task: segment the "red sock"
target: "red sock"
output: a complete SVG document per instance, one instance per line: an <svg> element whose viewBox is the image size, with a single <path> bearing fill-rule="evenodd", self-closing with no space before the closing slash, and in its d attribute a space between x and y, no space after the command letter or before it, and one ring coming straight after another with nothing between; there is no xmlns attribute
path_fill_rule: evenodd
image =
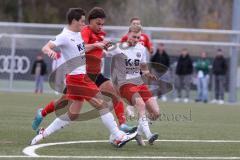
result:
<svg viewBox="0 0 240 160"><path fill-rule="evenodd" d="M124 106L122 101L114 101L113 103L116 116L117 116L119 124L120 125L124 123L126 123L126 118L124 114Z"/></svg>
<svg viewBox="0 0 240 160"><path fill-rule="evenodd" d="M42 113L43 118L44 117L50 113L54 112L55 108L54 101L51 101L50 103L45 106L41 113Z"/></svg>

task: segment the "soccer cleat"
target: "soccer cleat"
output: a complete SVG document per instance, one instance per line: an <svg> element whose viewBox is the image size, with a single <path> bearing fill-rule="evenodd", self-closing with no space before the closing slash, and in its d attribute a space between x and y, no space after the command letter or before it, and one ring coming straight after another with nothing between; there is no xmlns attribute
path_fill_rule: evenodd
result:
<svg viewBox="0 0 240 160"><path fill-rule="evenodd" d="M153 145L154 141L158 139L158 134L153 134L149 140L148 141L150 145Z"/></svg>
<svg viewBox="0 0 240 160"><path fill-rule="evenodd" d="M138 127L133 127L127 132L126 133L126 134L130 134L136 132Z"/></svg>
<svg viewBox="0 0 240 160"><path fill-rule="evenodd" d="M41 123L43 119L43 117L41 113L43 109L41 108L39 109L38 109L35 117L32 123L32 129L36 131Z"/></svg>
<svg viewBox="0 0 240 160"><path fill-rule="evenodd" d="M34 137L30 143L30 145L34 145L41 141L43 138L44 140L44 134L43 134L45 130L43 129L45 128L41 128L39 131L38 135Z"/></svg>
<svg viewBox="0 0 240 160"><path fill-rule="evenodd" d="M138 145L141 146L145 146L146 145L144 141L143 140L142 136L138 134L137 134L135 138L135 140L136 140Z"/></svg>
<svg viewBox="0 0 240 160"><path fill-rule="evenodd" d="M119 127L120 130L126 133L129 132L135 128L133 127L131 127L126 124L121 124Z"/></svg>
<svg viewBox="0 0 240 160"><path fill-rule="evenodd" d="M117 148L121 148L122 147L127 143L135 138L137 134L137 132L135 132L133 133L128 134L124 133L121 138L122 139L115 139L110 143Z"/></svg>

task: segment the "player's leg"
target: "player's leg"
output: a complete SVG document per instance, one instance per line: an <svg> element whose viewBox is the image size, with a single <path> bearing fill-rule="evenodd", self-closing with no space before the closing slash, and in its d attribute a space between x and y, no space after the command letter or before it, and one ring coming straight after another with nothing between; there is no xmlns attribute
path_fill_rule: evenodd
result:
<svg viewBox="0 0 240 160"><path fill-rule="evenodd" d="M61 97L56 100L50 101L44 108L40 108L38 109L34 119L32 123L32 126L33 130L37 130L43 119L45 117L49 114L55 111L56 110L63 108L68 105L68 100L67 100L65 95L62 95Z"/></svg>
<svg viewBox="0 0 240 160"><path fill-rule="evenodd" d="M101 74L88 74L88 75L91 79L91 80L95 82L95 83L99 88L100 89L102 94L106 95L111 98L114 108L115 113L117 117L119 123L120 129L126 132L127 132L133 129L133 128L127 125L126 122L126 118L124 114L124 104L116 90L113 86L112 82L107 78L105 77Z"/></svg>
<svg viewBox="0 0 240 160"><path fill-rule="evenodd" d="M148 112L148 118L151 120L157 120L159 118L160 114L160 109L156 99L152 94L146 85L143 85L139 86L140 89L139 93L146 106L145 107ZM158 134L157 133L153 133L155 134L152 134L150 138L148 138L148 141L150 145L153 145L154 141L158 138Z"/></svg>
<svg viewBox="0 0 240 160"><path fill-rule="evenodd" d="M153 120L157 120L158 119L160 115L160 111L159 106L155 97L153 97L149 98L145 103L146 103L146 108L149 114L149 119L155 121Z"/></svg>
<svg viewBox="0 0 240 160"><path fill-rule="evenodd" d="M40 131L37 136L35 136L31 142L31 145L34 145L38 143L38 142L61 129L62 129L72 121L76 119L81 109L83 102L83 100L73 100L75 101L71 101L71 104L69 108L68 113L62 115L58 117L45 129Z"/></svg>
<svg viewBox="0 0 240 160"><path fill-rule="evenodd" d="M144 134L145 136L148 140L150 145L152 145L154 141L158 138L158 134L153 134L150 129L149 124L149 120L146 114L146 105L144 101L141 96L137 93L136 92L133 96L132 100L134 105L138 111L139 116L138 123L139 124L138 129L138 135L142 136ZM138 144L142 145L142 142Z"/></svg>
<svg viewBox="0 0 240 160"><path fill-rule="evenodd" d="M126 123L126 118L124 114L124 104L122 100L118 94L116 90L113 86L112 82L109 80L101 84L99 88L100 88L101 92L105 93L109 93L109 94L111 97L113 104L115 113L118 120L120 129L123 131L127 132L133 128L129 126Z"/></svg>
<svg viewBox="0 0 240 160"><path fill-rule="evenodd" d="M111 110L112 106L111 106L103 100L103 96L99 91L99 93L94 96L94 97L88 100L90 104L98 110L102 121L105 126L109 131L112 136L114 137L114 141L110 142L117 147L121 147L127 143L129 141L135 138L137 133L137 132L132 133L128 134L128 135L121 131L119 129L113 115L112 116Z"/></svg>

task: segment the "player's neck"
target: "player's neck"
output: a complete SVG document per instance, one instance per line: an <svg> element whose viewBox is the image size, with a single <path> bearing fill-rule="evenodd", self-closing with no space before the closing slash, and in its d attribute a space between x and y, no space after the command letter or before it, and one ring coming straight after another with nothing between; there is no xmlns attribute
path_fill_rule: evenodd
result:
<svg viewBox="0 0 240 160"><path fill-rule="evenodd" d="M75 32L79 32L79 31L78 27L72 25L68 25L68 27L67 27L70 31Z"/></svg>
<svg viewBox="0 0 240 160"><path fill-rule="evenodd" d="M133 44L128 41L127 42L127 43L129 47L133 47L137 44Z"/></svg>

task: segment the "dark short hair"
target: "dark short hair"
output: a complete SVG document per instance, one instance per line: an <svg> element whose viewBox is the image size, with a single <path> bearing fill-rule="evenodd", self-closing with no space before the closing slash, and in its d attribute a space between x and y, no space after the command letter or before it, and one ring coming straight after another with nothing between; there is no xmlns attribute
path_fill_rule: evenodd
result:
<svg viewBox="0 0 240 160"><path fill-rule="evenodd" d="M69 8L68 13L67 11L66 17L69 25L70 24L71 24L74 19L78 21L83 17L81 16L85 16L85 11L83 9L79 8Z"/></svg>
<svg viewBox="0 0 240 160"><path fill-rule="evenodd" d="M91 9L88 14L88 22L90 22L90 20L99 18L103 19L107 17L106 16L104 9L100 7L95 7Z"/></svg>
<svg viewBox="0 0 240 160"><path fill-rule="evenodd" d="M134 17L130 19L130 23L132 23L132 21L136 20L140 20L140 18L138 17Z"/></svg>

